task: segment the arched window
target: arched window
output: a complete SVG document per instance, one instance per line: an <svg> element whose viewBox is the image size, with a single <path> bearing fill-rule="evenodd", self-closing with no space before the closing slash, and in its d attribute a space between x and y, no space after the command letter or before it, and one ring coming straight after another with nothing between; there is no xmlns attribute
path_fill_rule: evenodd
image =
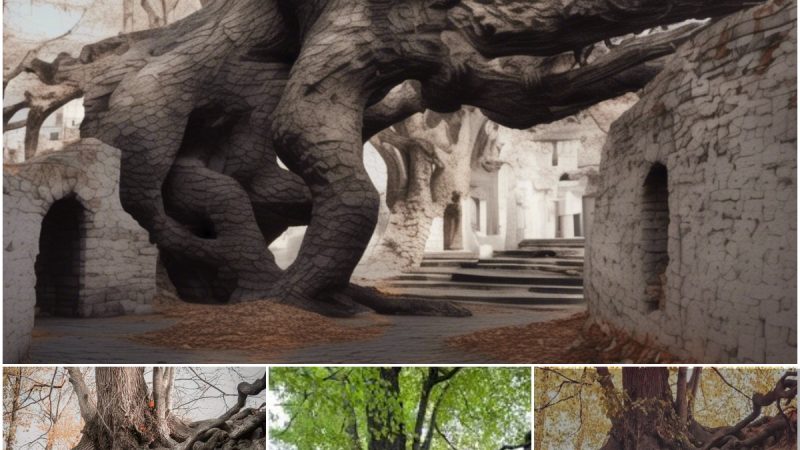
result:
<svg viewBox="0 0 800 450"><path fill-rule="evenodd" d="M654 163L644 181L641 209L641 221L644 277L646 285L645 292L645 298L650 310L662 309L665 303L666 270L669 262L668 247L668 230L670 218L669 209L668 170L662 163Z"/></svg>
<svg viewBox="0 0 800 450"><path fill-rule="evenodd" d="M559 177L559 181L569 181L570 179L568 174L566 172Z"/></svg>
<svg viewBox="0 0 800 450"><path fill-rule="evenodd" d="M39 252L34 266L36 277L36 304L40 313L58 316L78 316L81 272L81 256L83 245L84 208L75 197L66 197L53 203L43 220L39 242Z"/></svg>

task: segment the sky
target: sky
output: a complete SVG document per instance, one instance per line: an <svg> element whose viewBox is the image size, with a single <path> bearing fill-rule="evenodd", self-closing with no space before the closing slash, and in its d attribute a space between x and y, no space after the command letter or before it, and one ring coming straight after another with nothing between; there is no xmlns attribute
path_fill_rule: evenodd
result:
<svg viewBox="0 0 800 450"><path fill-rule="evenodd" d="M71 7L59 7L49 3L26 0L8 0L4 12L4 25L7 31L11 31L21 39L36 40L43 40L57 36L69 30L81 17L81 9L91 4L93 0L74 0L65 3L75 5ZM99 29L92 31L92 27L83 27L82 34L98 34L109 31Z"/></svg>

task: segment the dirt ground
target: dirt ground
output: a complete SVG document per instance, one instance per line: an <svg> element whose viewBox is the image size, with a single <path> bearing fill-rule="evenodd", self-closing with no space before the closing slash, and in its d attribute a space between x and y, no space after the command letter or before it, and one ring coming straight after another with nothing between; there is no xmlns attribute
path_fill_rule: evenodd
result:
<svg viewBox="0 0 800 450"><path fill-rule="evenodd" d="M339 342L373 338L382 333L386 323L380 316L371 314L359 316L352 323L342 324L342 320L335 321L315 313L268 301L257 301L238 304L208 305L181 303L159 306L156 311L167 318L178 320L176 324L160 330L133 336L133 340L146 344L187 349L241 350L251 352L253 356L262 359L291 349L319 343Z"/></svg>
<svg viewBox="0 0 800 450"><path fill-rule="evenodd" d="M625 334L611 330L603 330L599 325L588 323L588 313L580 313L564 319L519 326L495 328L449 339L448 344L462 350L481 353L498 360L522 364L540 363L553 364L595 364L618 363L673 363L684 362L672 355L647 343L642 343L635 341Z"/></svg>

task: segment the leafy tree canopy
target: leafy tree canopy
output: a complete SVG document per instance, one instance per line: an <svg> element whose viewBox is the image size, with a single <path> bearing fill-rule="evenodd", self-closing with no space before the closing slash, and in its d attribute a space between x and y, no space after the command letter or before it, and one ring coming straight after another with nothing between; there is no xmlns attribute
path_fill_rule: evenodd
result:
<svg viewBox="0 0 800 450"><path fill-rule="evenodd" d="M404 436L408 449L413 448L413 437L422 395L431 369L420 367L399 368L399 390L395 390L381 375L381 369L376 367L360 368L345 367L323 368L304 367L300 368L275 368L270 371L271 394L277 406L270 409L271 437L273 445L288 449L366 449L372 439ZM439 382L431 389L421 433L423 437L432 430L431 450L478 448L499 448L502 444L523 442L526 433L530 431L530 371L526 368L439 368L437 374L442 377L457 369L450 379ZM379 422L385 424L382 429L369 429L367 415L371 413L381 415Z"/></svg>

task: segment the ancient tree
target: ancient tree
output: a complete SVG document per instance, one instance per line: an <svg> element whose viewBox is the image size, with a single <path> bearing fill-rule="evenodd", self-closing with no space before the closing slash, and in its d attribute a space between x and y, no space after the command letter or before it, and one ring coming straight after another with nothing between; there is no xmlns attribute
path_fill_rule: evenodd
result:
<svg viewBox="0 0 800 450"><path fill-rule="evenodd" d="M661 69L663 59L698 28L697 23L623 40L613 38L695 18L719 17L751 4L743 0L595 1L546 2L449 0L338 0L316 1L260 0L216 0L189 17L161 28L118 36L85 47L78 57L63 55L48 63L36 59L25 67L49 85L74 86L85 98L86 117L81 128L82 136L97 138L122 150L120 195L123 206L149 233L161 252L166 269L182 298L199 301L242 301L267 298L327 314L352 314L364 305L385 313L467 314L452 305L386 297L348 282L369 240L376 222L379 198L362 165L362 143L377 132L419 111L452 112L470 104L491 120L508 127L523 128L569 116L593 104L642 87ZM308 229L296 260L285 272L278 268L266 246L289 226L308 224ZM290 170L279 167L278 156Z"/></svg>
<svg viewBox="0 0 800 450"><path fill-rule="evenodd" d="M537 396L537 431L541 425L545 431L537 432L537 445L547 446L549 440L543 437L549 423L542 418L552 408L575 418L577 439L572 442L576 448L586 448L583 443L602 441L602 450L627 450L647 448L708 450L717 449L781 449L796 448L797 428L797 372L793 370L782 372L778 369L731 369L723 373L724 369L706 368L627 367L620 369L601 368L588 368L579 373L555 369L545 369L549 376L543 376L542 381L549 392ZM621 369L621 380L615 377ZM598 410L604 412L598 421Z"/></svg>
<svg viewBox="0 0 800 450"><path fill-rule="evenodd" d="M153 368L150 387L146 382L144 368L130 367L101 367L94 370L95 385L93 389L88 386L83 372L78 368L68 367L69 380L75 392L84 424L80 440L75 448L80 450L103 449L135 449L150 448L173 449L213 449L218 448L263 449L265 445L266 410L262 407L245 407L248 398L263 393L266 383L265 376L253 382L241 382L238 386L238 395L235 403L222 416L199 421L187 422L173 412L174 368Z"/></svg>
<svg viewBox="0 0 800 450"><path fill-rule="evenodd" d="M486 368L413 368L386 367L382 368L281 368L271 371L270 382L283 414L276 414L271 424L271 438L275 446L284 443L297 448L372 450L437 450L454 448L522 448L530 443L529 425L530 391L530 373L528 369ZM504 442L522 443L514 447Z"/></svg>
<svg viewBox="0 0 800 450"><path fill-rule="evenodd" d="M491 145L497 130L497 125L490 122L475 108L463 108L453 114L442 114L429 110L413 116L378 133L371 141L387 165L387 187L386 202L390 212L388 224L377 247L370 256L368 268L385 276L390 273L414 268L420 265L433 219L443 215L460 219L461 200L469 196L470 170L479 164L486 165L485 152ZM445 242L448 249L461 249L461 226L448 220L445 224Z"/></svg>

